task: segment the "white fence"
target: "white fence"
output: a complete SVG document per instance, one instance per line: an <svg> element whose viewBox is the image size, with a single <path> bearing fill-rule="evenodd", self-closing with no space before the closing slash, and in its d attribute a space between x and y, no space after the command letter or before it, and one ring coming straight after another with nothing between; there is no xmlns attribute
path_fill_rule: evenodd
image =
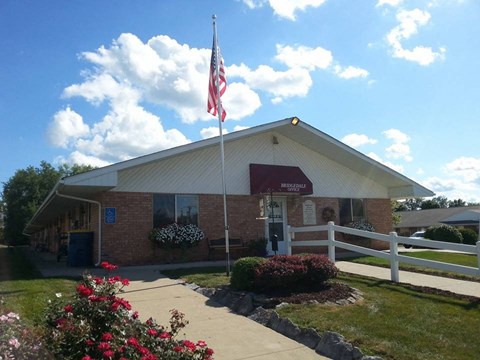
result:
<svg viewBox="0 0 480 360"><path fill-rule="evenodd" d="M476 243L476 246L430 240L424 240L398 236L396 232L392 232L388 235L349 228L336 225L329 221L328 225L314 226L294 227L288 226L287 245L287 251L290 256L292 253L292 247L328 246L328 256L331 261L335 263L335 248L340 248L367 255L386 259L390 261L391 275L391 280L395 282L399 282L399 262L403 262L420 266L455 272L467 275L480 276L480 241ZM398 243L431 248L458 251L477 255L477 268L470 267L429 260L419 259L398 254ZM336 232L349 234L371 239L388 242L390 245L390 253L363 247L336 240L335 237ZM295 241L295 233L318 232L320 231L327 231L328 235L328 240L317 240Z"/></svg>

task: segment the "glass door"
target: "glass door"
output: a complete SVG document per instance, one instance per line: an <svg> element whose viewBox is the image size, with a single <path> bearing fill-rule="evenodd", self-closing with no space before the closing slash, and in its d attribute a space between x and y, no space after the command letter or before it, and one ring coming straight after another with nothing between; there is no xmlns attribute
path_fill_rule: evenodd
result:
<svg viewBox="0 0 480 360"><path fill-rule="evenodd" d="M269 255L274 255L287 254L286 239L287 215L287 203L285 197L273 197L267 196L264 202L266 205L265 210L267 219L265 229L265 235L268 240L267 250Z"/></svg>

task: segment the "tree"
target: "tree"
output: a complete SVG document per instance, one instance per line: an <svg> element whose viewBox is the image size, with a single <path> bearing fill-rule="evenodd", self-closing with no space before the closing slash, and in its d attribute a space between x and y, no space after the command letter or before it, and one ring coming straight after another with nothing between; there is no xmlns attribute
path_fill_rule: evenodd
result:
<svg viewBox="0 0 480 360"><path fill-rule="evenodd" d="M67 174L72 175L76 172L80 173L86 171L91 170L92 166L76 165L71 167L67 165L62 165L57 171L49 162L42 161L39 167L30 166L25 169L18 170L3 186L2 198L5 206L5 225L4 232L5 240L11 245L27 243L27 238L23 233L23 229L47 196L59 179Z"/></svg>
<svg viewBox="0 0 480 360"><path fill-rule="evenodd" d="M423 198L410 198L412 199L407 199L403 202L399 202L399 204L396 209L396 211L410 211L419 210L423 201Z"/></svg>
<svg viewBox="0 0 480 360"><path fill-rule="evenodd" d="M464 200L460 199L456 199L448 201L448 207L453 207L451 208L458 207L463 207L467 206L466 202Z"/></svg>
<svg viewBox="0 0 480 360"><path fill-rule="evenodd" d="M401 203L395 200L391 200L392 218L393 225L396 225L400 223L401 219L401 215L400 215L395 212L401 211L405 211L403 210L399 210L399 206L400 208L402 205Z"/></svg>

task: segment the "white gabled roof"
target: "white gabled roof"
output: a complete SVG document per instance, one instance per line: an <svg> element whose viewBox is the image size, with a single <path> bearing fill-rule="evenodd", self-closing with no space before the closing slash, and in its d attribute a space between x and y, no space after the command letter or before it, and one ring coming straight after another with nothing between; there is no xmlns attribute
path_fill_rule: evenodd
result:
<svg viewBox="0 0 480 360"><path fill-rule="evenodd" d="M379 183L389 189L390 198L423 197L427 197L435 195L432 191L390 168L374 160L319 130L301 121L297 126L291 125L291 118L285 119L224 135L224 142L226 143L248 137L265 132L274 131L297 142L358 173ZM219 145L219 136L209 139L195 142L143 156L66 178L61 181L64 186L109 187L115 187L117 183L117 175L120 170L131 168L205 148Z"/></svg>

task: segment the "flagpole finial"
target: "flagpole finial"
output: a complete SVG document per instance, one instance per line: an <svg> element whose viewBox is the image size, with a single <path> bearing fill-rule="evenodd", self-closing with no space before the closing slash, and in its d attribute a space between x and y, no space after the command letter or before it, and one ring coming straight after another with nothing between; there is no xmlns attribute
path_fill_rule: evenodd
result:
<svg viewBox="0 0 480 360"><path fill-rule="evenodd" d="M216 15L214 14L213 13L212 18L215 22L216 18Z"/></svg>

